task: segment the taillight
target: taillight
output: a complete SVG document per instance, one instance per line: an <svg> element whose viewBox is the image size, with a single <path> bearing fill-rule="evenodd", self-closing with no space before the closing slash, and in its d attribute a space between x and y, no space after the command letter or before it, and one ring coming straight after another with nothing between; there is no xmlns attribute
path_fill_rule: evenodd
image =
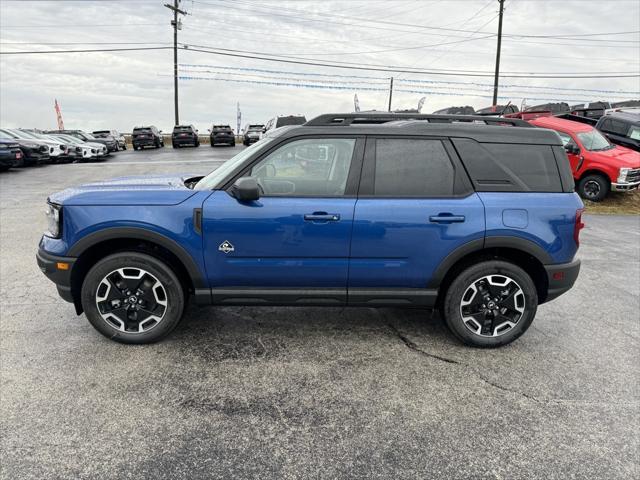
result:
<svg viewBox="0 0 640 480"><path fill-rule="evenodd" d="M579 241L580 231L584 228L585 224L582 221L582 215L584 211L584 209L577 209L576 212L575 216L574 233L574 240L577 246L581 245L580 244L580 239Z"/></svg>

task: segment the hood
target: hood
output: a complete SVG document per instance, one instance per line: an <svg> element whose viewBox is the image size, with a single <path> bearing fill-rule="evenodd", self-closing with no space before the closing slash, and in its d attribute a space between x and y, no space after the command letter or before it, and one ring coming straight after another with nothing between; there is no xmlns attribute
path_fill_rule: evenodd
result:
<svg viewBox="0 0 640 480"><path fill-rule="evenodd" d="M640 152L635 151L625 147L620 146L616 146L608 150L600 151L591 151L590 154L599 159L613 164L617 167L640 168Z"/></svg>
<svg viewBox="0 0 640 480"><path fill-rule="evenodd" d="M120 177L105 181L86 184L61 191L50 196L49 202L67 206L92 205L127 205L131 206L144 205L175 205L184 201L196 193L185 185L185 180L191 179L195 175L150 175L144 176Z"/></svg>

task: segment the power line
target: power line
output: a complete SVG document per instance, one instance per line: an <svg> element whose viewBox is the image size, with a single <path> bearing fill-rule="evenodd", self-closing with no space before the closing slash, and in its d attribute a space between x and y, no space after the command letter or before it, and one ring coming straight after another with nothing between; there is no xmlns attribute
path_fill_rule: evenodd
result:
<svg viewBox="0 0 640 480"><path fill-rule="evenodd" d="M188 44L184 44L178 49L215 55L269 61L274 62L355 70L409 73L418 73L436 75L472 77L491 77L493 74L486 74L467 72L447 72L416 69L407 70L406 67L382 66L367 64L358 65L341 62L326 63L290 59L274 58L258 55L251 55L231 52L244 52L240 50L215 51L210 49L195 48ZM130 51L161 50L171 49L173 47L140 47L135 48L90 49L18 51L10 52L0 51L0 55L48 54L77 53L109 52ZM556 78L575 79L598 78L633 78L640 77L639 73L626 72L614 75L604 71L603 74L591 75L574 74L570 75L541 75L535 74L503 75L504 78Z"/></svg>
<svg viewBox="0 0 640 480"><path fill-rule="evenodd" d="M250 67L233 67L221 65L203 64L179 64L179 67L198 68L211 68L225 70L234 70L250 72L270 73L284 75L294 75L306 77L325 77L327 78L377 80L388 81L389 76L353 75L349 75L332 73L302 72L287 70L278 70ZM607 93L612 94L625 94L638 95L640 92L636 91L609 90L597 89L573 88L554 87L516 84L506 84L502 83L498 86L502 88L525 88L551 90ZM396 82L420 84L453 84L467 86L492 87L493 83L469 82L464 82L452 80L436 80L415 78L411 79L400 79L396 77Z"/></svg>

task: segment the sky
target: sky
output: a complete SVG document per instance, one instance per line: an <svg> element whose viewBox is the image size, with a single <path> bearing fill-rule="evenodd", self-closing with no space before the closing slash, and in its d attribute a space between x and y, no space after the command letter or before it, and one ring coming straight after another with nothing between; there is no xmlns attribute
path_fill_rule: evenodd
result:
<svg viewBox="0 0 640 480"><path fill-rule="evenodd" d="M415 108L420 98L425 97L423 114L450 106L470 105L478 109L492 104L499 0L354 0L350 1L182 0L179 7L186 11L179 34L179 45L189 45L189 50L179 49L180 122L195 125L202 133L214 123L227 123L236 128L236 104L240 104L242 123L263 123L275 115L304 114L309 118L325 112L353 112L356 93L362 110L387 110L390 77L394 77L393 109ZM173 86L172 13L163 5L169 0L86 0L30 1L0 0L0 126L55 129L54 98L60 103L65 127L88 130L111 129L129 133L134 125L152 125L169 132L174 123ZM499 103L530 104L561 100L573 104L586 101L640 99L640 0L505 0ZM157 50L8 55L12 52L35 51L142 48L165 47ZM615 76L623 78L533 78L541 76ZM267 61L263 58L321 64L315 65ZM335 68L327 64L383 70Z"/></svg>

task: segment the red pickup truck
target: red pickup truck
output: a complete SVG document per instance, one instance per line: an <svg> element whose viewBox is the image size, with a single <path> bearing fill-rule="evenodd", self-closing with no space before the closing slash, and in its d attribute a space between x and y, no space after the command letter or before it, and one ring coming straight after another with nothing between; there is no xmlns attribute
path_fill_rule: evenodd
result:
<svg viewBox="0 0 640 480"><path fill-rule="evenodd" d="M569 159L576 184L576 190L583 198L593 201L602 201L610 191L630 191L638 189L640 185L640 153L624 147L612 144L597 130L591 126L586 124L555 117L548 115L526 120L531 124L538 127L555 130L562 140Z"/></svg>

